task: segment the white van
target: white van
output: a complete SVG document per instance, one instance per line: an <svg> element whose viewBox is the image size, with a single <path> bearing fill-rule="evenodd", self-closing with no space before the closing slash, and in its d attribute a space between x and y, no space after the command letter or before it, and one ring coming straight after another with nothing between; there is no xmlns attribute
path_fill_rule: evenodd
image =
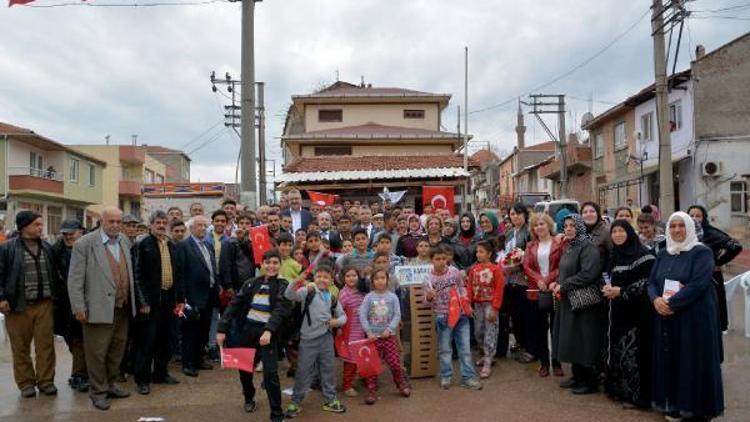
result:
<svg viewBox="0 0 750 422"><path fill-rule="evenodd" d="M534 208L534 213L545 213L554 219L559 211L562 209L567 209L573 213L579 213L580 205L578 201L574 200L566 199L558 200L538 202Z"/></svg>

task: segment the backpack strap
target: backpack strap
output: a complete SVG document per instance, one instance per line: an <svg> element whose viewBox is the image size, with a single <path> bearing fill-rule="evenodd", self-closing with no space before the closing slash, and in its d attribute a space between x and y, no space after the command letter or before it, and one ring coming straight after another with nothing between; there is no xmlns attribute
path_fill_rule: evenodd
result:
<svg viewBox="0 0 750 422"><path fill-rule="evenodd" d="M308 326L311 326L311 319L309 309L309 307L314 298L317 293L317 291L315 291L311 293L308 290L308 293L305 298L304 304L302 312L303 319L307 319Z"/></svg>

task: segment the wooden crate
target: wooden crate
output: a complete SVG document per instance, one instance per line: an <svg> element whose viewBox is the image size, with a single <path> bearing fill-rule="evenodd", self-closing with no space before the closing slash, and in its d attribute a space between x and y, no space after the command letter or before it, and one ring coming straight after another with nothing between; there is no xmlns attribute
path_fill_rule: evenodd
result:
<svg viewBox="0 0 750 422"><path fill-rule="evenodd" d="M420 286L410 286L410 314L411 322L410 332L411 336L410 340L410 377L415 378L436 376L438 371L437 350L437 338L433 312L431 307L423 303L423 288Z"/></svg>

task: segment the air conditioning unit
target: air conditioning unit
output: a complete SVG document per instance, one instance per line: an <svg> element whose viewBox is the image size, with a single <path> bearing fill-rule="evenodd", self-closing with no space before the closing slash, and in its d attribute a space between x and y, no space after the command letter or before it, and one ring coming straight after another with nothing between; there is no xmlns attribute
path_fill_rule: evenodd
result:
<svg viewBox="0 0 750 422"><path fill-rule="evenodd" d="M723 175L723 163L719 161L705 161L702 166L702 175L705 177L717 177Z"/></svg>

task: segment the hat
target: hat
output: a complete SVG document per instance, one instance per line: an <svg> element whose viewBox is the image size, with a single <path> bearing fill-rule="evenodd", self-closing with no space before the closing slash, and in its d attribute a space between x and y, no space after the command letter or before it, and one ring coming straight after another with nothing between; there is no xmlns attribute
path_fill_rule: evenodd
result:
<svg viewBox="0 0 750 422"><path fill-rule="evenodd" d="M42 217L42 215L36 212L28 210L22 210L16 214L16 222L17 230L20 231L24 228L33 223L37 219Z"/></svg>
<svg viewBox="0 0 750 422"><path fill-rule="evenodd" d="M75 219L76 218L72 218L64 221L61 226L60 232L64 234L76 232L74 231L78 230L83 230L84 228L79 220Z"/></svg>
<svg viewBox="0 0 750 422"><path fill-rule="evenodd" d="M126 214L122 219L122 223L125 224L136 223L140 223L140 220L135 216L131 214Z"/></svg>

